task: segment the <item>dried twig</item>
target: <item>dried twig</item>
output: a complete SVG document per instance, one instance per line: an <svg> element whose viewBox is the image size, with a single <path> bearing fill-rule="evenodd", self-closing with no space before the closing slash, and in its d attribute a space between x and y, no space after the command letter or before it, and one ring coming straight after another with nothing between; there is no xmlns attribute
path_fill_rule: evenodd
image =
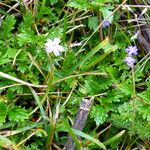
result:
<svg viewBox="0 0 150 150"><path fill-rule="evenodd" d="M85 98L81 101L80 108L79 108L74 121L73 128L78 130L82 131L85 125L85 123L87 119L88 115L90 111L90 109L93 103L94 99L94 97L89 98L91 99L85 99ZM68 150L73 150L75 149L75 145L71 137L69 135L66 143L65 146L65 148L63 149Z"/></svg>

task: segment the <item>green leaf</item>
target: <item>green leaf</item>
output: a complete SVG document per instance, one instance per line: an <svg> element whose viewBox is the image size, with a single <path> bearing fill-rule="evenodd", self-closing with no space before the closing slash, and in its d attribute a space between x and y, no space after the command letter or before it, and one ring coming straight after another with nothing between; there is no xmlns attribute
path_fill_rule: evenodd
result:
<svg viewBox="0 0 150 150"><path fill-rule="evenodd" d="M6 149L18 150L17 146L10 140L7 138L1 135L0 136L0 147L2 147Z"/></svg>
<svg viewBox="0 0 150 150"><path fill-rule="evenodd" d="M63 39L62 37L64 44L66 42L66 38L67 26L67 14L64 15L64 19L63 32Z"/></svg>
<svg viewBox="0 0 150 150"><path fill-rule="evenodd" d="M137 108L139 112L139 114L143 116L143 119L147 119L145 120L150 121L150 106L148 105L144 105L146 106L142 106L138 108Z"/></svg>
<svg viewBox="0 0 150 150"><path fill-rule="evenodd" d="M1 8L0 9L0 13L6 15L8 15L8 13ZM1 24L1 20L0 22Z"/></svg>
<svg viewBox="0 0 150 150"><path fill-rule="evenodd" d="M7 48L7 51L5 55L7 55L8 58L14 58L15 55L17 50L15 48L11 48L9 45Z"/></svg>
<svg viewBox="0 0 150 150"><path fill-rule="evenodd" d="M54 21L54 22L58 19L56 15L53 11L53 9L49 9L49 7L46 7L44 3L43 2L45 1L43 0L42 4L43 3L43 5L41 7L40 11L38 12L37 21L35 22L39 22L40 18L41 20L44 19L47 21L45 22L51 21L49 22L53 21ZM46 16L47 17L44 16L45 14ZM55 29L54 27L53 29Z"/></svg>
<svg viewBox="0 0 150 150"><path fill-rule="evenodd" d="M57 0L50 0L51 5L53 5L57 3L59 1Z"/></svg>
<svg viewBox="0 0 150 150"><path fill-rule="evenodd" d="M103 4L110 2L112 2L112 0L93 0L92 3ZM120 1L118 0L113 0L113 2L116 1Z"/></svg>
<svg viewBox="0 0 150 150"><path fill-rule="evenodd" d="M122 131L118 133L118 134L109 139L102 143L105 145L107 145L111 144L117 140L122 137L125 132L125 130Z"/></svg>
<svg viewBox="0 0 150 150"><path fill-rule="evenodd" d="M84 85L79 88L81 89L79 89L81 93L88 95L93 95L98 94L109 88L112 84L112 82L111 78L107 77L93 76L88 76L83 80L85 80L85 84Z"/></svg>
<svg viewBox="0 0 150 150"><path fill-rule="evenodd" d="M25 44L32 43L33 41L31 35L26 33L20 33L22 34L18 34L18 44L21 46Z"/></svg>
<svg viewBox="0 0 150 150"><path fill-rule="evenodd" d="M98 18L96 17L89 17L88 20L88 26L90 29L94 31L98 26Z"/></svg>
<svg viewBox="0 0 150 150"><path fill-rule="evenodd" d="M42 105L42 102L41 102L39 97L35 91L32 87L29 87L35 99L37 104L40 109L43 119L48 119L46 116L44 109Z"/></svg>
<svg viewBox="0 0 150 150"><path fill-rule="evenodd" d="M74 133L73 130L69 125L67 121L63 118L62 120L65 127L68 131L71 137L74 141L76 145L77 150L81 150L81 148L80 143L79 143L77 138Z"/></svg>
<svg viewBox="0 0 150 150"><path fill-rule="evenodd" d="M61 73L65 75L69 74L69 70L71 70L72 66L78 62L76 57L75 56L74 52L72 51L68 51L63 63L62 70L61 68Z"/></svg>
<svg viewBox="0 0 150 150"><path fill-rule="evenodd" d="M83 0L72 0L68 2L67 5L67 6L77 8L78 9L82 9L86 10L88 7L87 0L81 1Z"/></svg>
<svg viewBox="0 0 150 150"><path fill-rule="evenodd" d="M20 33L29 34L30 36L33 35L34 31L33 29L34 19L32 14L30 10L27 14L26 12L26 14L23 18L23 23L22 21L19 27L20 29Z"/></svg>
<svg viewBox="0 0 150 150"><path fill-rule="evenodd" d="M102 98L100 98L101 105L102 104L104 105L109 104L115 102L119 102L122 100L120 99L124 97L123 96L122 92L121 92L118 90L111 90L109 93L108 91L106 97Z"/></svg>
<svg viewBox="0 0 150 150"><path fill-rule="evenodd" d="M28 125L22 128L20 128L16 130L13 131L14 134L17 134L25 131L30 130L34 128L39 128L45 123L41 122L37 123L37 122L32 125Z"/></svg>
<svg viewBox="0 0 150 150"><path fill-rule="evenodd" d="M150 90L148 90L150 89L146 90L143 92L138 94L138 96L142 98L144 102L150 104Z"/></svg>
<svg viewBox="0 0 150 150"><path fill-rule="evenodd" d="M104 41L103 41L98 45L94 48L88 53L75 65L74 65L70 71L70 74L74 72L72 71L75 71L79 66L81 69L81 65L83 68L83 64L89 59L102 48L104 47L102 46L106 46L104 45L108 44L109 41L107 37Z"/></svg>
<svg viewBox="0 0 150 150"><path fill-rule="evenodd" d="M2 49L0 49L1 53L0 58L1 62L0 60L0 65L7 64L10 62L11 62L15 55L17 50L14 48L12 48L8 46L9 47L2 47Z"/></svg>
<svg viewBox="0 0 150 150"><path fill-rule="evenodd" d="M80 131L75 129L72 129L76 135L77 135L81 137L83 137L93 142L99 146L101 148L105 150L106 150L106 148L104 144L99 141L99 140L92 137L91 136Z"/></svg>
<svg viewBox="0 0 150 150"><path fill-rule="evenodd" d="M22 73L26 73L25 72L28 68L26 63L22 61L19 61L18 66L18 71L19 69Z"/></svg>
<svg viewBox="0 0 150 150"><path fill-rule="evenodd" d="M13 26L14 26L16 21L14 16L7 16L6 18L2 23L2 34L1 32L2 37L0 38L6 38L10 37L11 33L10 33L13 28Z"/></svg>
<svg viewBox="0 0 150 150"><path fill-rule="evenodd" d="M121 83L119 88L120 88L121 91L126 95L131 95L133 90L132 87L132 83L128 83L128 81L124 81L126 82Z"/></svg>
<svg viewBox="0 0 150 150"><path fill-rule="evenodd" d="M84 65L82 69L85 71L91 69L91 68L99 63L105 58L112 52L116 50L118 47L116 45L112 46L108 43L108 40L107 42L107 43L104 44L102 48L106 51L104 52L106 53L102 54L91 63L85 66ZM105 39L107 40L109 39Z"/></svg>
<svg viewBox="0 0 150 150"><path fill-rule="evenodd" d="M0 113L1 111L0 118L0 126L4 125L2 124L5 123L5 121L7 114L7 107L5 103L1 102L0 103Z"/></svg>
<svg viewBox="0 0 150 150"><path fill-rule="evenodd" d="M110 15L112 12L111 10L114 8L112 6L109 6L105 7L101 7L99 10L101 11L104 18L105 20L108 16L110 16L109 18L107 20L111 23L113 19L113 15L111 15L111 17Z"/></svg>
<svg viewBox="0 0 150 150"><path fill-rule="evenodd" d="M93 107L91 113L91 117L94 118L95 121L97 126L99 126L99 125L104 123L106 120L108 116L107 111L108 110L103 107L105 106L101 106L97 105Z"/></svg>
<svg viewBox="0 0 150 150"><path fill-rule="evenodd" d="M25 109L18 106L15 106L9 109L9 114L8 114L10 122L11 121L16 121L14 122L24 121L24 120L29 118L28 115L27 109L26 111Z"/></svg>

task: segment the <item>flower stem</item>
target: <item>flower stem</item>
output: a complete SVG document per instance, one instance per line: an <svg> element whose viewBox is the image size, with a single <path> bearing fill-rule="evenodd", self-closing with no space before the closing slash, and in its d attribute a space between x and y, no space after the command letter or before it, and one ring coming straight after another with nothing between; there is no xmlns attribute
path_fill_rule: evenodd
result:
<svg viewBox="0 0 150 150"><path fill-rule="evenodd" d="M134 67L132 67L132 76L133 88L133 97L137 96L136 95L135 84L135 78Z"/></svg>

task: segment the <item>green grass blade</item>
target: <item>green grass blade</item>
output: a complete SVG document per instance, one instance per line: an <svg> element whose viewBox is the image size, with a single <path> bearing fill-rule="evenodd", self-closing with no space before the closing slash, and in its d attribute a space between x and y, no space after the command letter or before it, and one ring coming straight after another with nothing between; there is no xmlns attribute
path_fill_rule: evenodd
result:
<svg viewBox="0 0 150 150"><path fill-rule="evenodd" d="M43 125L45 123L39 122L41 123L34 123L33 125L27 126L23 128L18 129L14 131L12 131L16 134L29 130Z"/></svg>
<svg viewBox="0 0 150 150"><path fill-rule="evenodd" d="M35 91L32 87L29 87L36 101L41 112L41 114L43 118L43 119L47 119L48 120L48 118L46 116L44 109L42 105L42 103L39 98L39 97Z"/></svg>
<svg viewBox="0 0 150 150"><path fill-rule="evenodd" d="M20 83L24 85L35 87L42 87L40 88L44 87L48 87L45 85L35 85L27 82L19 79L15 77L9 75L2 72L0 72L0 76L7 79Z"/></svg>
<svg viewBox="0 0 150 150"><path fill-rule="evenodd" d="M74 65L70 71L70 74L74 72L76 69L82 65L96 53L104 46L108 44L109 40L107 37L104 41L103 41L97 46L93 49L86 55L81 59L83 60L80 60L75 66Z"/></svg>
<svg viewBox="0 0 150 150"><path fill-rule="evenodd" d="M5 137L0 135L0 147L7 149L9 149L18 150L17 146L10 140L9 139Z"/></svg>
<svg viewBox="0 0 150 150"><path fill-rule="evenodd" d="M124 130L120 132L111 138L107 140L104 142L103 143L105 146L110 144L119 139L125 132L125 130Z"/></svg>
<svg viewBox="0 0 150 150"><path fill-rule="evenodd" d="M81 136L79 137L83 137L91 141L96 144L101 148L105 150L106 150L106 148L104 144L99 141L99 140L92 137L91 136L80 131L75 129L72 129L76 135Z"/></svg>
<svg viewBox="0 0 150 150"><path fill-rule="evenodd" d="M80 143L79 143L77 138L75 134L74 133L74 132L70 126L69 125L67 121L63 118L62 121L67 130L68 130L69 134L74 141L76 145L77 150L81 150L81 148Z"/></svg>
<svg viewBox="0 0 150 150"><path fill-rule="evenodd" d="M112 52L116 50L117 48L117 46L112 46L108 51L100 56L100 57L96 59L91 63L83 68L84 71L88 70L92 67L99 63L101 61L108 55Z"/></svg>
<svg viewBox="0 0 150 150"><path fill-rule="evenodd" d="M55 127L53 123L53 122L49 124L46 126L46 128L47 136L45 145L45 149L50 149L51 146L53 141L55 129Z"/></svg>
<svg viewBox="0 0 150 150"><path fill-rule="evenodd" d="M63 32L63 41L65 44L66 40L66 36L67 26L67 15L65 13L64 17L64 21Z"/></svg>

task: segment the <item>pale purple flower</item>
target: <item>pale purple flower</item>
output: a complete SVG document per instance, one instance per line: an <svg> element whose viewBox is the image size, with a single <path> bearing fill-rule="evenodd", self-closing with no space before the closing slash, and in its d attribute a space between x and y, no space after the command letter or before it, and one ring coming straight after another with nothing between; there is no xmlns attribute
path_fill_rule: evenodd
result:
<svg viewBox="0 0 150 150"><path fill-rule="evenodd" d="M103 22L102 27L103 28L109 27L110 26L110 22L106 20L106 21Z"/></svg>
<svg viewBox="0 0 150 150"><path fill-rule="evenodd" d="M126 48L126 52L128 53L128 56L137 55L138 54L137 50L138 52L137 46L128 46L128 48Z"/></svg>
<svg viewBox="0 0 150 150"><path fill-rule="evenodd" d="M126 59L123 61L126 62L128 66L132 68L134 65L134 64L136 61L133 57L133 55L137 55L138 54L137 50L138 52L137 46L128 46L126 49L127 55Z"/></svg>
<svg viewBox="0 0 150 150"><path fill-rule="evenodd" d="M59 45L60 41L60 39L58 38L54 38L53 40L49 39L47 41L44 45L45 45L45 51L48 53L52 53L53 52L55 56L59 56L61 52L65 51L64 50L63 46Z"/></svg>
<svg viewBox="0 0 150 150"><path fill-rule="evenodd" d="M126 62L128 66L132 68L134 65L134 64L136 61L133 57L129 56L128 55L124 61L125 62Z"/></svg>

